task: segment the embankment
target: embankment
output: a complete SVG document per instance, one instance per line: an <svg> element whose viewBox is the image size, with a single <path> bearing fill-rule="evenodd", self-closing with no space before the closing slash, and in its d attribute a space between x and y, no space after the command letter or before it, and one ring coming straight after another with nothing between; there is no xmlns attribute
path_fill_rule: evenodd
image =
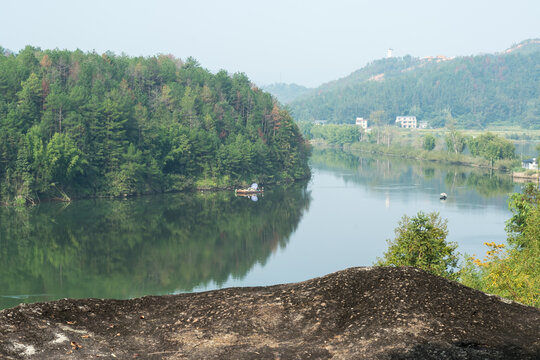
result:
<svg viewBox="0 0 540 360"><path fill-rule="evenodd" d="M540 354L540 310L491 296L413 268L352 268L300 283L254 288L232 288L209 292L163 296L152 296L130 300L66 299L53 302L24 305L0 311L0 358L11 359L35 358L40 359L132 358L151 359L414 359L538 359Z"/></svg>

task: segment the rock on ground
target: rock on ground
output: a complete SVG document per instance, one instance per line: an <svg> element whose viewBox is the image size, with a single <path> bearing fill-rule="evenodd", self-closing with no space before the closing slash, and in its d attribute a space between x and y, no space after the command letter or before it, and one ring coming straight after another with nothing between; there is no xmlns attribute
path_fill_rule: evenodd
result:
<svg viewBox="0 0 540 360"><path fill-rule="evenodd" d="M232 288L208 292L167 296L150 296L131 300L67 299L52 302L23 305L0 311L0 359L134 359L452 359L540 359L540 310L483 293L414 268L352 268L300 283L254 288Z"/></svg>

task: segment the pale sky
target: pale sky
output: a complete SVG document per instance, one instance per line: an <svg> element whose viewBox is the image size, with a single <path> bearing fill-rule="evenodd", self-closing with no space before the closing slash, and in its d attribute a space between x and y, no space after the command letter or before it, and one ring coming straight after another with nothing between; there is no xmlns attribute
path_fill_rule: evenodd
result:
<svg viewBox="0 0 540 360"><path fill-rule="evenodd" d="M151 56L161 53L174 55L183 59L193 56L206 68L214 72L224 69L231 73L244 71L255 84L264 85L276 82L295 83L311 87L345 76L372 61L385 56L388 48L393 48L395 56L411 55L420 57L434 55L458 56L497 52L525 39L540 37L540 0L325 0L296 1L292 0L259 1L255 0L145 0L96 0L88 1L66 0L0 0L0 46L17 52L29 44L49 50L53 48L102 52L109 50L119 54Z"/></svg>

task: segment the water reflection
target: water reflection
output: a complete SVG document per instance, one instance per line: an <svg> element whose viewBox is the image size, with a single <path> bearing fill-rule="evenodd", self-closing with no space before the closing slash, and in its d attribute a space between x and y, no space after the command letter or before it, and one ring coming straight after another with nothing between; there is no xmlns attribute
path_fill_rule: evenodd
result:
<svg viewBox="0 0 540 360"><path fill-rule="evenodd" d="M309 207L311 197L305 183L266 192L262 199L237 198L230 192L187 194L173 194L126 200L86 200L76 201L68 205L52 203L29 209L0 208L0 308L10 307L22 302L31 302L68 297L90 297L127 298L151 294L162 294L191 289L212 282L220 285L230 277L241 278L257 263L264 264L272 252L288 243L289 237L295 230L303 214Z"/></svg>
<svg viewBox="0 0 540 360"><path fill-rule="evenodd" d="M347 152L342 150L326 149L315 149L313 153L311 162L314 167L324 170L329 170L340 174L345 181L367 185L374 190L386 191L389 187L396 190L396 186L401 186L401 190L406 192L412 188L419 188L419 190L432 191L436 189L449 193L462 193L466 191L471 191L471 196L495 197L508 194L515 190L515 186L510 175L499 173L491 173L486 170L476 168L452 165L434 162L426 162L362 153ZM403 186L398 184L408 184Z"/></svg>

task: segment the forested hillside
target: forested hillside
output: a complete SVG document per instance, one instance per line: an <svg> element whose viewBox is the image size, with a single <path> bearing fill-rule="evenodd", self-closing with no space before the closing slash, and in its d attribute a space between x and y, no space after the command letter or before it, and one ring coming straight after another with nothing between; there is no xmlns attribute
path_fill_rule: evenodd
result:
<svg viewBox="0 0 540 360"><path fill-rule="evenodd" d="M312 89L305 87L301 85L294 84L278 83L262 86L263 90L268 92L275 96L278 101L283 104L287 104L293 101L300 96L303 95L312 90Z"/></svg>
<svg viewBox="0 0 540 360"><path fill-rule="evenodd" d="M420 120L427 121L431 127L442 127L448 119L454 118L460 126L468 128L482 128L490 124L503 125L519 125L525 128L540 128L540 39L523 41L502 53L453 58L437 57L419 59L408 56L400 58L388 58L375 61L346 77L321 86L290 104L295 119L301 121L324 120L337 123L353 123L356 117L369 118L373 112L386 123L392 123L398 115L414 115Z"/></svg>
<svg viewBox="0 0 540 360"><path fill-rule="evenodd" d="M263 182L289 181L308 176L307 161L309 150L291 116L277 105L270 95L256 88L244 74L229 75L224 70L213 75L191 58L184 62L171 56L137 57L117 56L111 53L99 54L79 51L43 50L27 47L16 55L0 48L0 201L35 201L41 197L119 195L201 188L225 187L254 181Z"/></svg>

